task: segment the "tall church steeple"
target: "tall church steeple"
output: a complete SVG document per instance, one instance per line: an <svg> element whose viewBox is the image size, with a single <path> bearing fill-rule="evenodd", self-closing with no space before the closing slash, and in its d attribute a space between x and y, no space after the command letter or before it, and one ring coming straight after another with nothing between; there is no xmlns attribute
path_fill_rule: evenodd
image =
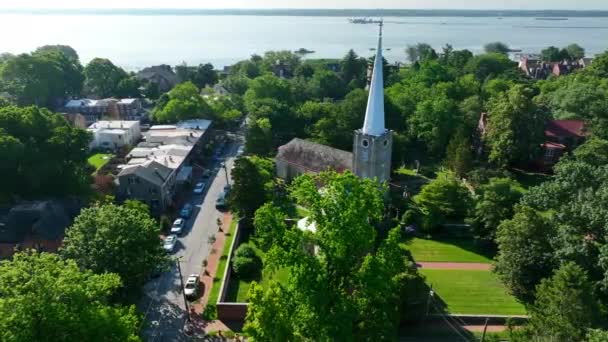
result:
<svg viewBox="0 0 608 342"><path fill-rule="evenodd" d="M384 98L383 83L382 32L383 24L381 21L377 48L373 68L365 119L362 129L354 131L353 154L353 169L355 174L362 178L369 178L384 182L390 180L391 170L392 144L392 132L385 128Z"/></svg>
<svg viewBox="0 0 608 342"><path fill-rule="evenodd" d="M364 124L362 130L363 133L377 136L384 134L385 130L384 107L383 74L382 40L382 33L383 23L380 21L379 30L378 47L377 45L376 54L373 66L373 71L369 90L369 94L365 118Z"/></svg>

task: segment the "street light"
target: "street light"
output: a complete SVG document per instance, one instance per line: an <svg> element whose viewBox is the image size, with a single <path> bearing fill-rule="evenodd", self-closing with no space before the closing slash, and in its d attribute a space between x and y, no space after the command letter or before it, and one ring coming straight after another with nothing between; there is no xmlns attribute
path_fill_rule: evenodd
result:
<svg viewBox="0 0 608 342"><path fill-rule="evenodd" d="M221 167L224 169L225 173L226 180L228 185L230 185L230 182L227 170L226 164L224 161L222 164L221 162Z"/></svg>
<svg viewBox="0 0 608 342"><path fill-rule="evenodd" d="M186 310L187 318L188 322L192 321L191 320L189 307L185 293L183 279L180 263L182 257L181 256L177 258L175 258L175 259L179 274L179 277L181 286L181 290Z"/></svg>

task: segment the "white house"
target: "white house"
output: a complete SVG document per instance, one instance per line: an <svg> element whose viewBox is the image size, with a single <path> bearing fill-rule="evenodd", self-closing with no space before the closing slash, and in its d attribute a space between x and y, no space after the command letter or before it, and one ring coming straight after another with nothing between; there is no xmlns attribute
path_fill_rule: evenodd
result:
<svg viewBox="0 0 608 342"><path fill-rule="evenodd" d="M136 145L141 138L141 134L139 121L99 121L89 126L88 130L93 134L93 140L90 145L90 149L108 149L115 150L124 146L132 145Z"/></svg>

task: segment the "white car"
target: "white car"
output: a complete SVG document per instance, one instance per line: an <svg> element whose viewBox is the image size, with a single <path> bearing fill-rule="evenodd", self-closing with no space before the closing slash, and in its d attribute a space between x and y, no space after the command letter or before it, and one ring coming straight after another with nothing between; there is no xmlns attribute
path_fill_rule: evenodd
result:
<svg viewBox="0 0 608 342"><path fill-rule="evenodd" d="M188 278L185 284L184 291L185 296L189 298L193 298L197 296L200 286L200 276L197 274L191 274Z"/></svg>
<svg viewBox="0 0 608 342"><path fill-rule="evenodd" d="M163 245L163 249L168 252L173 252L174 249L177 241L177 236L175 235L170 235L164 240Z"/></svg>
<svg viewBox="0 0 608 342"><path fill-rule="evenodd" d="M182 233L184 226L185 222L184 219L180 218L179 218L175 220L171 228L171 234L175 234L178 235Z"/></svg>

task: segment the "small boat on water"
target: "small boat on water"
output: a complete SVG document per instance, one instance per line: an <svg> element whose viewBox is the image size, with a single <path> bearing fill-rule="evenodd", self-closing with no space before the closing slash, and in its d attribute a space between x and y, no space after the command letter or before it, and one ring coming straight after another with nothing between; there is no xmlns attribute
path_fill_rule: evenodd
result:
<svg viewBox="0 0 608 342"><path fill-rule="evenodd" d="M349 22L353 24L379 24L383 21L379 20L377 20L370 18L366 18L368 17L364 18L352 18L348 19Z"/></svg>

